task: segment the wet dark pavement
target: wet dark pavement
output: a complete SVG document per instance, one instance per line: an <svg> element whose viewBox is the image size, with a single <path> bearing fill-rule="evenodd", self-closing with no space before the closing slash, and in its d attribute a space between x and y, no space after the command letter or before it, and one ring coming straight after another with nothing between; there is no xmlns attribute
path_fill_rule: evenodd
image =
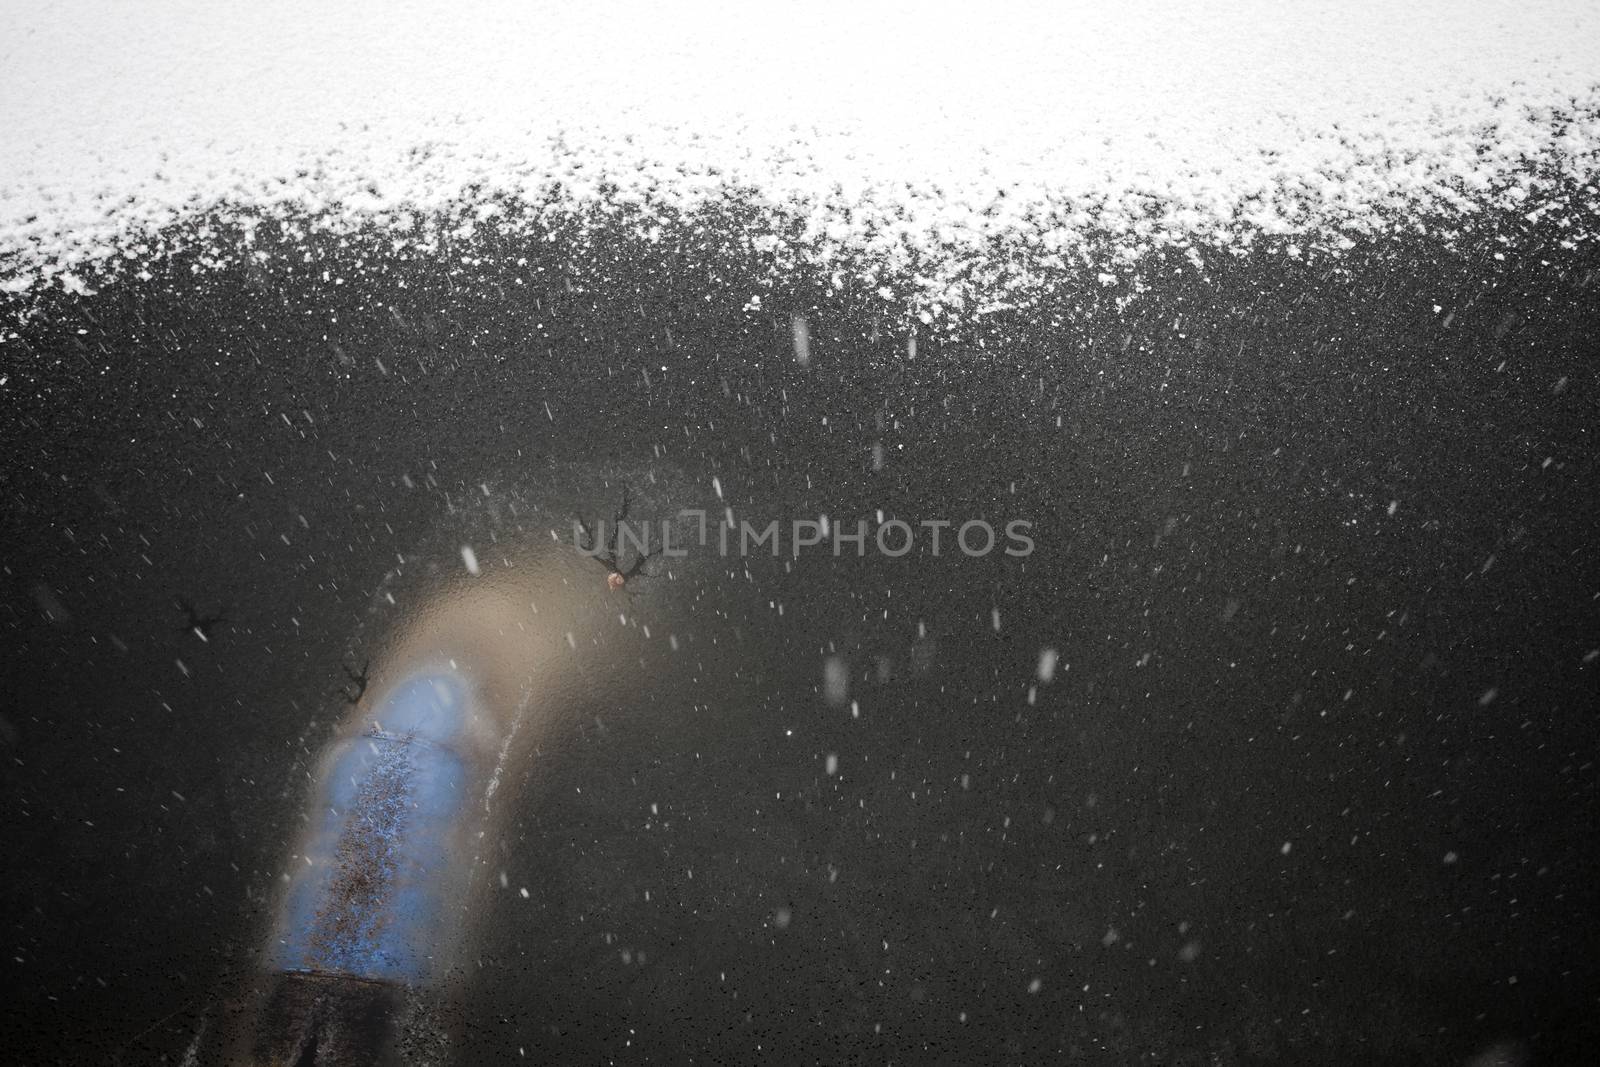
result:
<svg viewBox="0 0 1600 1067"><path fill-rule="evenodd" d="M593 606L571 617L578 680L548 697L559 726L521 777L499 852L506 881L480 922L460 1062L747 1061L1463 1062L1500 1042L1545 1062L1566 1062L1596 1036L1596 590L1596 262L1533 225L1500 244L1482 239L1391 238L1361 246L1343 264L1306 264L1273 247L1211 258L1204 278L1173 254L1131 304L1072 275L1038 308L989 316L954 339L891 314L873 294L802 276L771 284L760 265L681 236L643 250L624 235L581 248L491 235L432 259L385 259L380 241L262 237L269 266L194 274L181 254L157 277L60 297L7 341L3 782L8 1046L22 1062L176 1061L227 984L249 969L307 789L307 769L340 714L341 671L387 639L383 593L460 566L460 545L551 543L577 506L602 515L628 484L648 515L727 506L759 522L816 517L1032 521L1033 556L722 558L701 549L617 599L574 553L569 581L593 581ZM175 595L227 617L207 643L182 630ZM843 658L860 717L823 697L829 658ZM795 361L792 315L809 323L810 364ZM1053 683L1035 677L1043 649L1060 652Z"/></svg>

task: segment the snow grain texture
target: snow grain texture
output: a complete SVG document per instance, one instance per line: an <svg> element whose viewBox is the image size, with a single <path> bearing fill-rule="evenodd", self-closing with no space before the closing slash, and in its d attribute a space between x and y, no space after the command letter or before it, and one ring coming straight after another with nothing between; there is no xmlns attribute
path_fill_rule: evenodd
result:
<svg viewBox="0 0 1600 1067"><path fill-rule="evenodd" d="M683 212L735 194L801 221L808 257L927 263L931 289L994 240L1016 234L1063 253L1086 228L1124 235L1129 246L1198 240L1246 243L1260 235L1308 235L1307 244L1331 250L1408 212L1515 205L1542 173L1593 181L1600 148L1600 5L1552 0L1376 0L1002 4L856 3L845 14L819 5L642 4L204 3L168 0L144 5L7 5L0 18L0 101L7 115L9 151L0 156L0 286L17 293L48 283L80 287L83 270L137 268L153 234L221 210L250 222L292 213L334 229L377 223L403 234L428 215L471 206L488 223L507 201Z"/></svg>

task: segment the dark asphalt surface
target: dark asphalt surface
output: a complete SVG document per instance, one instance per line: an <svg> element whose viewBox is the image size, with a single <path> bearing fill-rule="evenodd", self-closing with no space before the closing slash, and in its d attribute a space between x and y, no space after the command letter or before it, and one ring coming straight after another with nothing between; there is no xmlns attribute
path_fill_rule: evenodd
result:
<svg viewBox="0 0 1600 1067"><path fill-rule="evenodd" d="M392 620L383 595L459 564L459 545L545 542L573 506L603 514L626 483L649 515L716 504L713 477L741 516L1031 520L1033 556L693 560L642 583L620 612L597 581L594 609L575 619L579 680L556 695L560 726L522 776L499 849L509 884L483 915L460 1062L773 1062L1462 1063L1493 1047L1540 1062L1570 1062L1600 1039L1597 934L1597 409L1600 263L1551 223L1487 212L1458 235L1369 238L1336 263L1298 261L1278 246L1145 261L1150 290L1124 307L1085 270L1052 275L1053 294L947 334L910 324L862 283L771 273L729 219L635 240L624 223L581 244L494 232L407 258L376 235L291 237L263 226L264 264L197 271L188 252L85 297L50 296L22 326L11 298L0 388L5 599L0 604L0 810L6 986L0 1038L12 1062L173 1062L256 953L315 755L338 716L341 663L381 648ZM174 595L227 617L207 644L182 631ZM847 662L859 719L822 697L829 655ZM811 364L794 360L794 314L810 323ZM1042 648L1063 666L1029 698Z"/></svg>

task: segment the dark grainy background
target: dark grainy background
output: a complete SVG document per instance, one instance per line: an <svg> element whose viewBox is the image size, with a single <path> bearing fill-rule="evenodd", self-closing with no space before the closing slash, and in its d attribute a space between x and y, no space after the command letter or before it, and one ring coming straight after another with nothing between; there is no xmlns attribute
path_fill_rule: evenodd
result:
<svg viewBox="0 0 1600 1067"><path fill-rule="evenodd" d="M546 537L563 491L602 514L627 482L654 514L702 504L713 476L742 515L1032 519L1032 558L704 559L644 584L625 627L598 608L563 730L521 777L519 807L499 845L509 885L483 916L462 1061L896 1060L902 1062L1462 1062L1489 1048L1565 1063L1596 1042L1596 595L1596 259L1551 224L1488 213L1455 236L1367 240L1337 262L1304 262L1280 247L1146 258L1147 293L1123 307L1085 271L1042 273L1052 295L917 342L867 285L801 274L776 281L732 218L690 219L648 244L629 231L486 231L427 255L398 252L379 234L305 236L263 225L253 266L202 269L182 250L87 297L49 296L2 346L4 599L0 607L0 820L6 984L0 1038L15 1062L175 1060L261 940L266 900L305 801L307 767L336 719L340 661L376 641L375 594L398 558L443 568L466 539ZM848 661L860 719L822 700L829 650ZM181 632L175 594L228 616L209 645ZM1043 647L1059 648L1062 670L1028 702ZM790 315L808 317L812 363L795 363Z"/></svg>

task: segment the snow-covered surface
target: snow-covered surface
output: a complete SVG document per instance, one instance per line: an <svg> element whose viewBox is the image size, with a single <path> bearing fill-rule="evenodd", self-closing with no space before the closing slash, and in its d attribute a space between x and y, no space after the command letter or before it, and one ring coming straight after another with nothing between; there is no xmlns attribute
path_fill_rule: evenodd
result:
<svg viewBox="0 0 1600 1067"><path fill-rule="evenodd" d="M1518 196L1532 158L1592 176L1600 153L1600 4L1583 0L1246 0L1170 3L1065 0L1035 5L908 3L623 3L239 2L161 0L147 3L16 3L0 6L0 99L6 135L0 158L0 285L15 292L109 257L137 264L141 237L186 214L226 204L257 213L308 210L335 224L376 215L400 225L443 205L496 193L537 195L556 180L574 204L596 197L603 178L621 188L615 197L688 207L732 185L756 189L767 202L810 216L816 255L844 249L897 260L912 246L956 257L991 233L1027 229L1064 242L1086 224L1150 231L1137 217L1160 199L1159 237L1319 231L1337 249L1338 232L1373 227L1385 209L1489 203Z"/></svg>

